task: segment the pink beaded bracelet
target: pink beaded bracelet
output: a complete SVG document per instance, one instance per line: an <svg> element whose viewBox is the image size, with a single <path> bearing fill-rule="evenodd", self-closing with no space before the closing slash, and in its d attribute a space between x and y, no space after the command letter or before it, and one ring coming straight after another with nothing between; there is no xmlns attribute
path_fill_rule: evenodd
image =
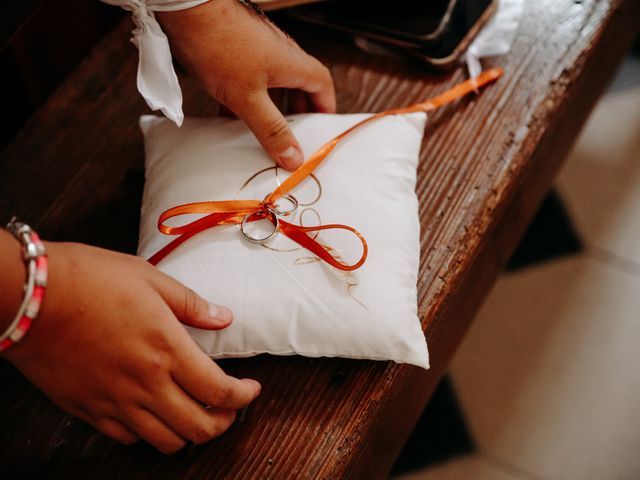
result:
<svg viewBox="0 0 640 480"><path fill-rule="evenodd" d="M10 326L0 335L0 352L8 348L22 339L38 315L45 293L47 280L48 264L45 248L37 234L27 225L18 221L14 218L8 223L7 228L21 244L23 248L23 258L26 264L28 277L24 286L24 297L17 314Z"/></svg>

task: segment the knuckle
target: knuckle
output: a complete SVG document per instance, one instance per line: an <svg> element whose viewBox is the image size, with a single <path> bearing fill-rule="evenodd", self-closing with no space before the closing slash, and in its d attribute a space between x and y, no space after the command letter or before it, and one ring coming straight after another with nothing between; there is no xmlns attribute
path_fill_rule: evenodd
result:
<svg viewBox="0 0 640 480"><path fill-rule="evenodd" d="M147 378L148 372L147 365L142 362L135 362L129 365L123 366L123 372L126 376L132 380L136 387L140 384L144 384Z"/></svg>
<svg viewBox="0 0 640 480"><path fill-rule="evenodd" d="M127 364L125 373L127 377L133 381L132 387L140 387L157 386L158 383L169 370L168 365L169 363L163 350L162 344L158 341L155 349L150 349L144 357L135 359L137 360Z"/></svg>
<svg viewBox="0 0 640 480"><path fill-rule="evenodd" d="M127 254L128 260L140 266L141 266L147 267L151 265L143 258L139 256Z"/></svg>
<svg viewBox="0 0 640 480"><path fill-rule="evenodd" d="M149 366L153 367L164 366L168 364L175 351L176 340L171 336L172 332L161 326L155 327L146 333L146 343L144 351L146 352L143 357L141 364L148 367Z"/></svg>
<svg viewBox="0 0 640 480"><path fill-rule="evenodd" d="M101 433L110 438L123 444L128 445L136 442L137 438L113 421L107 418L100 418L95 421L94 425Z"/></svg>
<svg viewBox="0 0 640 480"><path fill-rule="evenodd" d="M61 401L53 397L52 400L56 403L62 408L71 414L77 417L86 422L90 422L92 415L88 407L78 401L74 400L65 400Z"/></svg>
<svg viewBox="0 0 640 480"><path fill-rule="evenodd" d="M277 118L266 124L263 134L263 140L268 143L276 143L286 138L289 134L289 127L286 121L282 118Z"/></svg>
<svg viewBox="0 0 640 480"><path fill-rule="evenodd" d="M236 82L224 82L215 87L215 91L211 94L221 103L235 112L238 110L242 110L242 107L247 104L252 104L259 90L259 86L248 84ZM225 84L232 83L233 87L231 89Z"/></svg>
<svg viewBox="0 0 640 480"><path fill-rule="evenodd" d="M329 86L333 87L333 79L331 71L326 66L322 65L321 68L326 82Z"/></svg>
<svg viewBox="0 0 640 480"><path fill-rule="evenodd" d="M147 262L144 258L134 255L128 254L118 254L120 260L130 267L140 272L145 272L153 268L153 266Z"/></svg>
<svg viewBox="0 0 640 480"><path fill-rule="evenodd" d="M235 421L237 417L237 411L235 410L229 410L228 413L228 417L227 417L230 424L234 422L236 422Z"/></svg>
<svg viewBox="0 0 640 480"><path fill-rule="evenodd" d="M234 422L236 420L237 414L236 410L230 410L232 409L224 411L221 415L221 421L222 421L224 425L223 429L225 430L229 428Z"/></svg>
<svg viewBox="0 0 640 480"><path fill-rule="evenodd" d="M224 385L218 385L214 391L213 395L214 401L214 405L226 405L233 397L233 393L232 389L228 386Z"/></svg>
<svg viewBox="0 0 640 480"><path fill-rule="evenodd" d="M183 448L186 444L186 442L180 439L164 439L166 440L157 441L154 445L157 449L163 453L168 455L173 454L177 452Z"/></svg>
<svg viewBox="0 0 640 480"><path fill-rule="evenodd" d="M184 318L190 318L195 316L199 313L202 307L203 300L191 289L185 286L184 290L183 305L183 312Z"/></svg>
<svg viewBox="0 0 640 480"><path fill-rule="evenodd" d="M220 427L213 422L208 422L210 423L198 425L194 430L192 434L192 440L194 444L201 444L205 443L214 438L220 435L223 431Z"/></svg>
<svg viewBox="0 0 640 480"><path fill-rule="evenodd" d="M117 440L124 445L132 445L138 442L139 442L139 438L135 437L131 437L127 436L127 437Z"/></svg>
<svg viewBox="0 0 640 480"><path fill-rule="evenodd" d="M231 96L230 96L228 88L226 88L226 82L219 81L215 84L210 86L209 89L211 96L217 100L220 103L227 106L232 106L230 105L233 101Z"/></svg>
<svg viewBox="0 0 640 480"><path fill-rule="evenodd" d="M168 362L166 356L160 351L149 353L146 364L146 371L147 378L155 383L158 379L162 372L168 371Z"/></svg>

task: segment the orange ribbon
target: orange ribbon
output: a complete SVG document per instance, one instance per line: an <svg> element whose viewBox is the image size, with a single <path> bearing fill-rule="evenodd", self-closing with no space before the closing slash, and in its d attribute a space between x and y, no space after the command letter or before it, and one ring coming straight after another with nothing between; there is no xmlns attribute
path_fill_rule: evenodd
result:
<svg viewBox="0 0 640 480"><path fill-rule="evenodd" d="M283 182L263 200L233 200L190 203L174 207L162 213L158 220L158 228L163 234L179 236L147 260L154 266L178 246L196 234L205 230L219 225L240 224L248 214L252 220L268 218L273 222L275 217L270 213L279 199L287 194L308 177L344 137L363 125L384 116L417 112L428 112L454 101L498 79L503 73L502 69L494 68L481 73L477 78L465 81L440 95L421 103L410 106L377 113L359 122L328 142L314 153ZM368 252L366 239L353 227L340 224L332 224L307 227L292 224L278 218L279 231L329 264L343 271L351 271L357 269L365 262ZM328 250L307 233L328 229L343 229L354 233L362 243L363 253L359 260L351 265L344 264L331 255ZM205 216L185 225L174 227L166 225L164 221L186 214L205 214Z"/></svg>

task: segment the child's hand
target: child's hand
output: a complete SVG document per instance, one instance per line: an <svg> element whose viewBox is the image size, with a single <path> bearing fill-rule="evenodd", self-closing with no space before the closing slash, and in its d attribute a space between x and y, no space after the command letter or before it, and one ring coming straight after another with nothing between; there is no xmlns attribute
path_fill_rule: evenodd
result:
<svg viewBox="0 0 640 480"><path fill-rule="evenodd" d="M302 152L286 121L269 97L267 88L287 88L299 90L294 109L298 111L307 111L307 99L302 92L306 92L313 108L320 112L335 112L335 96L330 73L319 61L307 54L291 39L269 22L235 0L214 0L193 8L172 12L158 12L156 16L170 40L172 52L210 95L229 108L249 126L265 149L278 164L289 169L295 169L303 160Z"/></svg>
<svg viewBox="0 0 640 480"><path fill-rule="evenodd" d="M94 425L101 432L123 443L133 443L141 437L164 452L175 452L187 442L202 443L224 432L234 420L236 410L247 406L260 392L260 385L252 380L229 377L200 350L179 323L213 330L227 327L232 321L231 312L224 307L212 306L193 292L139 258L78 244L48 243L47 247L50 265L48 287L40 315L22 341L3 352L28 378L62 408Z"/></svg>

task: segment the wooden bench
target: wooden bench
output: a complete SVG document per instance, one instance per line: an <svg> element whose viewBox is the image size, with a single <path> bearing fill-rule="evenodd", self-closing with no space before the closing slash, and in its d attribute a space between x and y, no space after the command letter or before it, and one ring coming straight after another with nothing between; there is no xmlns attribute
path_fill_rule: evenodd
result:
<svg viewBox="0 0 640 480"><path fill-rule="evenodd" d="M550 186L557 170L640 25L640 2L633 0L529 1L516 42L510 54L488 63L504 67L507 75L479 95L433 114L429 120L419 168L417 191L420 201L422 255L418 287L419 314L429 342L432 366L431 371L385 362L262 356L251 359L220 362L230 374L255 378L263 384L263 393L228 433L206 445L187 448L173 456L165 456L142 444L126 448L106 439L81 422L61 412L6 362L0 362L0 477L116 478L357 479L385 478L479 306ZM0 220L16 214L35 226L47 239L80 241L129 252L135 252L143 171L143 145L136 119L147 110L135 90L136 51L129 43L129 21L112 31L35 114L0 158ZM301 44L330 67L336 83L339 112L377 111L416 102L444 90L465 77L462 67L448 76L433 76L402 62L371 57L356 50L345 37L305 27L294 34ZM187 79L183 79L186 111L189 115L211 114L218 108Z"/></svg>

